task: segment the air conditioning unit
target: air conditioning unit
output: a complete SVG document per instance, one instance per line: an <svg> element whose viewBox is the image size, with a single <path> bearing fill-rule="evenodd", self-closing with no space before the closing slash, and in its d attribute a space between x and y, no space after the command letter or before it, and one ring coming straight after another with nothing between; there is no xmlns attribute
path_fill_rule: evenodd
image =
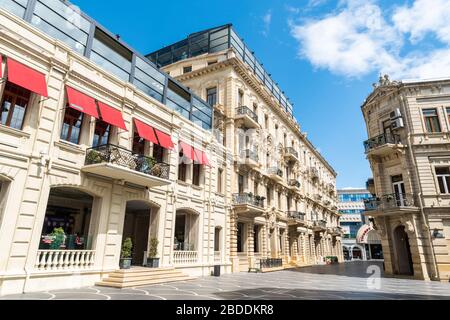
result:
<svg viewBox="0 0 450 320"><path fill-rule="evenodd" d="M405 127L404 126L404 124L402 116L399 108L396 108L395 110L390 113L391 126L393 130L397 129Z"/></svg>

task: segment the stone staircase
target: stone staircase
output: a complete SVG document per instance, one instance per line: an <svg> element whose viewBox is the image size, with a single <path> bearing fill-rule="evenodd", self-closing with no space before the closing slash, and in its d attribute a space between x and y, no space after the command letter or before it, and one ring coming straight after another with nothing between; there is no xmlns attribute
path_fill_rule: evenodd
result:
<svg viewBox="0 0 450 320"><path fill-rule="evenodd" d="M115 271L106 275L101 281L96 283L97 286L105 286L119 288L124 288L142 286L164 283L179 281L193 280L195 278L184 274L180 271L173 268L154 268L132 267L134 268L123 270L123 269Z"/></svg>

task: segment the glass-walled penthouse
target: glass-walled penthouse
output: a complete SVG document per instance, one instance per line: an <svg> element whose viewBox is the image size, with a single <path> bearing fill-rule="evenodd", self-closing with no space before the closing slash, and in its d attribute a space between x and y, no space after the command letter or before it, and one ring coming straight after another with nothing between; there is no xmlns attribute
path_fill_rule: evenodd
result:
<svg viewBox="0 0 450 320"><path fill-rule="evenodd" d="M239 58L252 69L256 77L264 84L266 88L278 101L288 114L292 116L293 106L278 86L272 79L270 74L266 72L262 65L256 58L251 50L247 47L243 41L234 30L231 24L206 30L189 35L188 38L149 54L147 57L159 67L161 67L192 57L207 53L215 53L230 48L234 48Z"/></svg>
<svg viewBox="0 0 450 320"><path fill-rule="evenodd" d="M176 111L195 123L208 130L212 128L212 107L196 96L188 89L157 68L153 63L120 40L118 36L112 34L94 20L66 1L60 0L0 0L0 7L20 17L52 37L62 41L68 45L75 51L83 55L104 69L112 73L123 80L133 84L142 91Z"/></svg>

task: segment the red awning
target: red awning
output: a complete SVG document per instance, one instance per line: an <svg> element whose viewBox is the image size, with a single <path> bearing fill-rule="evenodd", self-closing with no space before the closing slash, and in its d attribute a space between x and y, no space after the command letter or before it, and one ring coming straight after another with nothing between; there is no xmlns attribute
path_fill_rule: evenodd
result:
<svg viewBox="0 0 450 320"><path fill-rule="evenodd" d="M2 69L2 57L0 54L0 78L4 77L3 76Z"/></svg>
<svg viewBox="0 0 450 320"><path fill-rule="evenodd" d="M14 60L10 58L7 58L8 80L9 81L19 86L29 90L44 97L48 97L47 86L44 74L37 71Z"/></svg>
<svg viewBox="0 0 450 320"><path fill-rule="evenodd" d="M159 142L159 145L167 149L173 149L174 147L173 141L172 141L170 136L167 134L162 132L155 128L154 129Z"/></svg>
<svg viewBox="0 0 450 320"><path fill-rule="evenodd" d="M194 153L194 148L191 146L183 142L180 142L180 145L183 151L184 156L192 160L195 160Z"/></svg>
<svg viewBox="0 0 450 320"><path fill-rule="evenodd" d="M127 130L124 120L120 111L108 105L98 101L98 105L99 107L102 120L112 125L122 129Z"/></svg>
<svg viewBox="0 0 450 320"><path fill-rule="evenodd" d="M70 87L66 86L68 102L69 107L84 113L92 116L98 119L99 117L95 101L92 97L90 97Z"/></svg>
<svg viewBox="0 0 450 320"><path fill-rule="evenodd" d="M193 160L199 164L203 164L202 159L202 151L198 150L194 148L194 157L196 158Z"/></svg>
<svg viewBox="0 0 450 320"><path fill-rule="evenodd" d="M211 167L210 163L205 152L202 152L202 164L206 165L207 166Z"/></svg>
<svg viewBox="0 0 450 320"><path fill-rule="evenodd" d="M141 120L134 119L134 122L137 130L140 137L155 144L158 144L158 141L154 132L154 128L140 121Z"/></svg>

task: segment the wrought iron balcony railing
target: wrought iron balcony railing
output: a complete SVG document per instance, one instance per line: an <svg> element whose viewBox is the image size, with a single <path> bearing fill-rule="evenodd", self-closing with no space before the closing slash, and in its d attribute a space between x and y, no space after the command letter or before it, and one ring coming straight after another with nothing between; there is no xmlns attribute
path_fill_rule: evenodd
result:
<svg viewBox="0 0 450 320"><path fill-rule="evenodd" d="M286 147L285 150L285 154L287 155L291 155L295 157L296 158L298 158L298 152L292 147Z"/></svg>
<svg viewBox="0 0 450 320"><path fill-rule="evenodd" d="M246 106L241 106L236 109L236 114L239 115L246 115L248 116L256 122L258 122L258 117L256 113L251 110L251 109Z"/></svg>
<svg viewBox="0 0 450 320"><path fill-rule="evenodd" d="M252 160L256 162L260 161L259 160L259 157L257 151L252 150L248 149L246 149L245 152L245 158L248 159Z"/></svg>
<svg viewBox="0 0 450 320"><path fill-rule="evenodd" d="M377 197L364 200L365 208L366 211L381 210L396 208L409 207L416 207L415 198L413 194L388 194L380 197Z"/></svg>
<svg viewBox="0 0 450 320"><path fill-rule="evenodd" d="M262 208L264 208L264 202L265 198L264 197L256 196L250 193L239 193L237 194L233 194L233 203L236 205L250 205Z"/></svg>
<svg viewBox="0 0 450 320"><path fill-rule="evenodd" d="M301 187L301 183L298 180L294 179L290 179L288 183L290 187L294 187L299 188Z"/></svg>
<svg viewBox="0 0 450 320"><path fill-rule="evenodd" d="M283 171L280 169L276 167L272 167L267 170L267 171L269 175L274 175L278 176L282 178L283 176Z"/></svg>
<svg viewBox="0 0 450 320"><path fill-rule="evenodd" d="M260 269L267 268L271 268L282 267L282 263L283 263L282 259L274 258L269 258L265 259L259 259Z"/></svg>
<svg viewBox="0 0 450 320"><path fill-rule="evenodd" d="M364 143L365 152L367 153L368 152L375 148L382 146L386 144L396 144L401 143L400 137L399 135L391 134L385 133L387 134L381 134L377 136L367 140Z"/></svg>
<svg viewBox="0 0 450 320"><path fill-rule="evenodd" d="M104 163L108 163L113 164L139 172L149 175L164 179L169 179L170 166L165 163L159 163L155 161L155 159L139 154L133 152L122 147L111 144L107 144L88 149L86 152L85 165L90 165Z"/></svg>
<svg viewBox="0 0 450 320"><path fill-rule="evenodd" d="M309 170L310 176L314 179L320 178L319 177L318 169L314 167L309 167Z"/></svg>
<svg viewBox="0 0 450 320"><path fill-rule="evenodd" d="M297 211L288 211L287 213L287 217L291 219L300 220L305 221L305 213L304 213Z"/></svg>
<svg viewBox="0 0 450 320"><path fill-rule="evenodd" d="M327 222L324 220L317 220L313 221L313 224L315 227L326 228L326 226Z"/></svg>

